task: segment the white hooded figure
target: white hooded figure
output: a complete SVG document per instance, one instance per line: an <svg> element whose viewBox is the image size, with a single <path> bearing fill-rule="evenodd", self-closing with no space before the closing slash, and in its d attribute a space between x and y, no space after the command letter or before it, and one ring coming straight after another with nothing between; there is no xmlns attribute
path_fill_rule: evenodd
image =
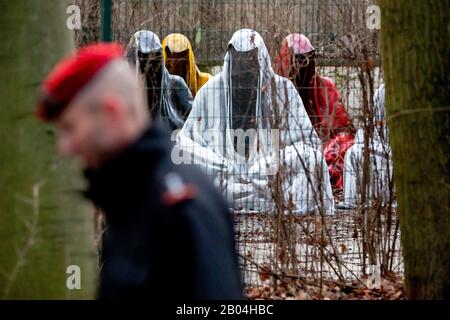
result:
<svg viewBox="0 0 450 320"><path fill-rule="evenodd" d="M361 204L362 199L361 196L364 191L366 195L367 204L374 200L380 201L381 205L387 205L389 201L393 199L392 190L393 190L392 175L393 169L391 149L389 143L387 126L385 124L385 87L383 83L374 94L373 126L374 130L371 131L368 141L368 153L369 155L367 181L365 191L363 186L364 166L364 141L365 135L364 128L360 128L357 133L355 139L355 143L346 153L344 160L344 205L348 207L354 207Z"/></svg>
<svg viewBox="0 0 450 320"><path fill-rule="evenodd" d="M269 55L262 38L255 30L243 29L235 33L229 43L224 63L223 71L212 78L198 92L194 102L192 111L176 138L177 143L172 155L172 160L176 163L188 163L200 165L216 182L221 187L234 209L248 211L271 212L276 207L298 214L304 214L320 209L330 213L334 213L334 204L327 166L321 150L321 142L311 123L296 89L288 79L278 76L273 72Z"/></svg>

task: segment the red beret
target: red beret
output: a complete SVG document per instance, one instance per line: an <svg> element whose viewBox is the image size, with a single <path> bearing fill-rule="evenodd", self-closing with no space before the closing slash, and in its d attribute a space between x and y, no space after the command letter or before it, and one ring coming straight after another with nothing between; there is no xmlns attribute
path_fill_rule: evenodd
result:
<svg viewBox="0 0 450 320"><path fill-rule="evenodd" d="M38 103L36 112L38 117L44 121L51 121L57 118L76 95L102 68L115 59L123 57L124 49L122 46L116 43L97 43L82 48L78 50L72 55L60 61L43 81L41 96Z"/></svg>

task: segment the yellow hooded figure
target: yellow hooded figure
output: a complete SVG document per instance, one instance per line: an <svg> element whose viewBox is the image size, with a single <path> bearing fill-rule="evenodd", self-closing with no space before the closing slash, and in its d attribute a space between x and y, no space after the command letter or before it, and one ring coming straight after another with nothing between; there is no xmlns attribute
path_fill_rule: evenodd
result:
<svg viewBox="0 0 450 320"><path fill-rule="evenodd" d="M194 97L199 89L212 77L210 74L202 72L197 67L192 47L190 41L184 35L175 33L167 36L162 43L164 59L167 70L168 69L169 73L177 75L183 78L186 82Z"/></svg>

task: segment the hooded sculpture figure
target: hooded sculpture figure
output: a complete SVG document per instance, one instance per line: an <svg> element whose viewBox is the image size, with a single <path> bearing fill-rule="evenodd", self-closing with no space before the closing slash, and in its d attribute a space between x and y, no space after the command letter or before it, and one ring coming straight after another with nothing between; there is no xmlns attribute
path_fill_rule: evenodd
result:
<svg viewBox="0 0 450 320"><path fill-rule="evenodd" d="M191 91L193 96L195 97L198 91L212 76L207 73L201 72L197 66L192 46L188 38L181 34L175 33L167 36L162 42L164 61L169 72L172 74L178 75L184 79Z"/></svg>
<svg viewBox="0 0 450 320"><path fill-rule="evenodd" d="M262 211L271 211L282 202L282 208L300 214L322 209L333 213L334 206L328 172L321 148L321 142L304 108L301 100L293 84L288 80L275 74L272 69L269 54L262 38L255 30L243 29L235 33L229 43L222 72L213 77L199 91L194 102L193 109L183 128L176 137L177 145L172 154L173 161L198 164L209 174L215 178L216 182L224 191L234 209ZM277 177L281 177L280 196L274 198L274 183Z"/></svg>
<svg viewBox="0 0 450 320"><path fill-rule="evenodd" d="M374 96L374 109L372 123L374 125L369 125L367 133L365 132L364 128L360 128L357 132L354 145L348 150L345 156L344 195L344 202L346 206L355 206L361 203L361 194L365 191L367 201L378 200L381 205L388 205L390 201L394 200L393 193L394 188L392 175L393 171L392 155L388 137L388 131L385 122L385 87L383 83L376 92ZM364 144L365 135L369 133L368 146L368 153L369 157L368 166L368 171L366 189L363 185L364 165Z"/></svg>
<svg viewBox="0 0 450 320"><path fill-rule="evenodd" d="M129 42L127 46L125 55L128 61L137 68L135 70L145 77L145 81L147 90L147 102L153 118L160 118L172 129L181 128L192 107L193 98L191 92L182 78L178 76L170 74L164 64L163 53L162 47L158 36L150 31L142 30L135 33Z"/></svg>
<svg viewBox="0 0 450 320"><path fill-rule="evenodd" d="M343 161L346 150L353 144L354 134L354 128L333 81L329 77L320 76L316 71L315 59L316 59L315 49L308 38L301 34L296 33L288 36L282 41L281 47L275 62L274 68L276 73L289 79L293 82L299 93L305 106L307 112L320 137L324 143L324 152L326 161L329 167L331 181L334 189L342 189L343 185Z"/></svg>

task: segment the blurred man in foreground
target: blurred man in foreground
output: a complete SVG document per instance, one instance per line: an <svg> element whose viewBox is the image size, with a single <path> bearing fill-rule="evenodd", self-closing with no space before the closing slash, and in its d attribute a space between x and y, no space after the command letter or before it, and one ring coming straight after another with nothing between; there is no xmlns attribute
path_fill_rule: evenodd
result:
<svg viewBox="0 0 450 320"><path fill-rule="evenodd" d="M37 108L37 114L42 120L55 123L58 128L58 147L63 155L82 158L86 166L85 175L89 183L86 195L105 212L106 228L104 233L99 298L106 299L162 299L240 299L242 291L234 240L232 219L223 200L203 174L191 167L187 170L181 166L175 166L170 159L171 145L167 134L157 123L151 124L141 82L135 73L123 59L123 48L116 44L97 44L86 47L59 63L43 82L42 95Z"/></svg>

